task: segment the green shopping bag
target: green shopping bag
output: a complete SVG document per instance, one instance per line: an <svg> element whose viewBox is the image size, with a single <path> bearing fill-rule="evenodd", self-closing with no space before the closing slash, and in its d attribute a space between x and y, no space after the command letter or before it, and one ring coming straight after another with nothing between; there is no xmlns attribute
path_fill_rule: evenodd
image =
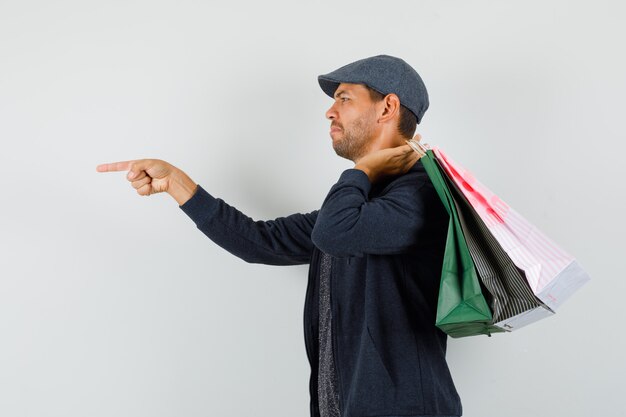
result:
<svg viewBox="0 0 626 417"><path fill-rule="evenodd" d="M488 303L483 294L475 266L463 233L452 195L444 178L444 174L435 160L435 156L431 150L427 150L421 161L439 196L450 216L450 221L445 249L441 280L437 307L436 326L452 337L461 337L500 332L505 332L500 328L493 325L493 317Z"/></svg>

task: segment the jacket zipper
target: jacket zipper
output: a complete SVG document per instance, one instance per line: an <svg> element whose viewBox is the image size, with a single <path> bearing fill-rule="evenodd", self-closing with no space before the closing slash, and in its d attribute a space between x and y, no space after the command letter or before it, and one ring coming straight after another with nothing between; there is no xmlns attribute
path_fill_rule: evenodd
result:
<svg viewBox="0 0 626 417"><path fill-rule="evenodd" d="M311 274L309 274L305 296L304 310L303 315L304 315L303 320L304 333L305 337L305 347L308 359L310 364L313 362L311 360L312 356L310 351L310 347L312 336L310 333L311 329L311 320L309 308L310 300L309 301L310 296L312 283Z"/></svg>

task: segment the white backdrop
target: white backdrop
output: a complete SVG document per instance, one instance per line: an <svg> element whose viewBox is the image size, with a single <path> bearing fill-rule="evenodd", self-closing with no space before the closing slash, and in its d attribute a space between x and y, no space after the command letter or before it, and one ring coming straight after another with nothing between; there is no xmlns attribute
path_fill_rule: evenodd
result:
<svg viewBox="0 0 626 417"><path fill-rule="evenodd" d="M56 1L0 0L0 172L2 183L0 226L0 416L307 416L309 368L301 325L308 266L279 267L249 264L229 254L204 236L167 195L138 197L122 173L97 173L96 164L139 158L161 158L181 168L208 191L258 220L318 209L329 189L351 163L333 153L324 112L332 102L319 88L316 77L357 59L379 54L399 55L417 69L428 87L432 104L418 129L425 141L439 146L579 260L594 280L570 298L557 315L510 334L449 340L448 359L467 417L624 416L623 389L625 337L622 333L625 243L623 168L626 79L624 3L619 1L315 1Z"/></svg>

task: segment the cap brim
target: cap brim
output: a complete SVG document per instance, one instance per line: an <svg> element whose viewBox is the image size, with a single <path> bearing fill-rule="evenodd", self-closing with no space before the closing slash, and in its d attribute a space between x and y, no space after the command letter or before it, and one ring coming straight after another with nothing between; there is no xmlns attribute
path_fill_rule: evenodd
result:
<svg viewBox="0 0 626 417"><path fill-rule="evenodd" d="M325 76L320 75L318 78L318 82L321 88L329 97L334 98L334 94L338 87L341 82L337 80L329 78Z"/></svg>

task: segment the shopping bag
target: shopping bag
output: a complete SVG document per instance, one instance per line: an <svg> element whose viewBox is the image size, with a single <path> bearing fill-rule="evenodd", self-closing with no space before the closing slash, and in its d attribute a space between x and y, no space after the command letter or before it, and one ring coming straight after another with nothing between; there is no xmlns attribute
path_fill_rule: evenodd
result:
<svg viewBox="0 0 626 417"><path fill-rule="evenodd" d="M432 147L432 151L440 163L446 176L454 182L489 230L517 267L524 271L526 280L534 294L554 312L560 305L591 278L573 257L556 244L518 213L482 184L468 171L448 157L440 148ZM518 327L536 319L532 314L527 317L522 317L520 321L509 323L509 326Z"/></svg>
<svg viewBox="0 0 626 417"><path fill-rule="evenodd" d="M488 299L493 316L494 325L509 331L517 329L523 325L553 315L553 311L542 302L532 291L525 277L524 272L517 267L488 229L454 182L444 174L445 179L454 201L459 217L460 223L480 280L491 296ZM435 159L441 170L440 160Z"/></svg>
<svg viewBox="0 0 626 417"><path fill-rule="evenodd" d="M503 329L493 325L493 319L491 311L480 284L477 273L461 228L460 221L452 197L442 173L434 160L434 154L429 150L421 159L423 165L449 215L449 224L443 262L436 317L436 326L452 337L462 337L483 334L490 334L504 331Z"/></svg>

